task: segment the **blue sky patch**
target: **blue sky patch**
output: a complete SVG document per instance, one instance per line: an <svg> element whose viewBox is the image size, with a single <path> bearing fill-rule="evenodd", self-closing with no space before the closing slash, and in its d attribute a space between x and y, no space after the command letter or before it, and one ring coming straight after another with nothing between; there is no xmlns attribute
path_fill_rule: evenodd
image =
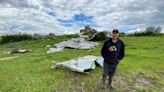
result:
<svg viewBox="0 0 164 92"><path fill-rule="evenodd" d="M120 28L120 30L119 28L120 32L125 32L126 33L131 30L135 30L135 28L131 29L133 28Z"/></svg>
<svg viewBox="0 0 164 92"><path fill-rule="evenodd" d="M58 20L60 24L61 25L67 27L72 27L74 23L74 21L72 20L66 20L58 19Z"/></svg>
<svg viewBox="0 0 164 92"><path fill-rule="evenodd" d="M79 14L74 16L74 21L83 21L92 22L93 18L92 16L87 16L82 13Z"/></svg>
<svg viewBox="0 0 164 92"><path fill-rule="evenodd" d="M59 19L58 20L60 24L61 25L67 27L71 27L75 25L79 27L83 27L87 26L94 27L101 27L94 22L93 21L93 17L91 16L87 16L81 13L79 14L74 16L73 19L69 20L65 20Z"/></svg>

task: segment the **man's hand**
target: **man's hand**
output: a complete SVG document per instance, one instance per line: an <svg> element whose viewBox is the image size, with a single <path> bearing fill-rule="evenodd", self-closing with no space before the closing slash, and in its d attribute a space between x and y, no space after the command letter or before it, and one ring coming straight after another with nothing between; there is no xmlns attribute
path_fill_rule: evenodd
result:
<svg viewBox="0 0 164 92"><path fill-rule="evenodd" d="M117 50L116 46L112 46L107 49L110 51L117 51Z"/></svg>
<svg viewBox="0 0 164 92"><path fill-rule="evenodd" d="M113 48L111 47L108 48L109 51L113 51Z"/></svg>

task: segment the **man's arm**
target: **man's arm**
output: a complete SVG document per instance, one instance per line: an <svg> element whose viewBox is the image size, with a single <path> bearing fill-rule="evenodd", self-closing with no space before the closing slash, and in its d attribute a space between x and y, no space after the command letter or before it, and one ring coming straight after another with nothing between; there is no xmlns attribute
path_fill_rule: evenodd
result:
<svg viewBox="0 0 164 92"><path fill-rule="evenodd" d="M124 49L125 51L125 47L123 41L122 43L121 50L118 57L118 60L122 60L124 57L125 53Z"/></svg>
<svg viewBox="0 0 164 92"><path fill-rule="evenodd" d="M105 41L101 50L101 55L104 59L105 58L107 57L106 52L106 41Z"/></svg>

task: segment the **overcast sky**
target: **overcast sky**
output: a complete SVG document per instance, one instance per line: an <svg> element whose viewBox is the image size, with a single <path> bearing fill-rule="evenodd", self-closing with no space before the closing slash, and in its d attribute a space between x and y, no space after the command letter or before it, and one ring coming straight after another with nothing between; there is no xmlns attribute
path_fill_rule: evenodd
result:
<svg viewBox="0 0 164 92"><path fill-rule="evenodd" d="M148 26L161 26L162 28L163 33L164 31L164 0L0 0L0 35L5 34L10 34L22 32L31 33L37 33L46 34L50 32L57 34L65 34L76 33L85 26L89 26L94 28L100 31L105 30L110 31L114 28L118 28L119 30L127 33L142 29Z"/></svg>

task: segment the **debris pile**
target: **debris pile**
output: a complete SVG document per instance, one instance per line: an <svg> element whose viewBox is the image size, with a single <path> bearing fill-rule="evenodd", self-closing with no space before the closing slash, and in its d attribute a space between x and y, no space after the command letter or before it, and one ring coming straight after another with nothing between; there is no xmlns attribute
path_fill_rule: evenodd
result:
<svg viewBox="0 0 164 92"><path fill-rule="evenodd" d="M89 73L89 71L95 69L96 65L98 65L102 67L103 67L103 58L101 57L93 56L89 55L89 56L80 57L76 59L73 59L68 61L57 63L58 62L53 62L52 66L50 67L53 69L58 68L56 67L60 67L76 72L85 73Z"/></svg>
<svg viewBox="0 0 164 92"><path fill-rule="evenodd" d="M48 48L50 49L46 52L49 53L53 53L61 51L65 48L76 49L83 49L88 50L95 47L99 45L97 42L84 41L86 40L83 38L72 38L72 39L58 43L59 44L54 44L55 47L53 48Z"/></svg>
<svg viewBox="0 0 164 92"><path fill-rule="evenodd" d="M32 50L22 49L14 49L11 51L6 53L9 54L15 54L19 53L20 54L32 52Z"/></svg>

